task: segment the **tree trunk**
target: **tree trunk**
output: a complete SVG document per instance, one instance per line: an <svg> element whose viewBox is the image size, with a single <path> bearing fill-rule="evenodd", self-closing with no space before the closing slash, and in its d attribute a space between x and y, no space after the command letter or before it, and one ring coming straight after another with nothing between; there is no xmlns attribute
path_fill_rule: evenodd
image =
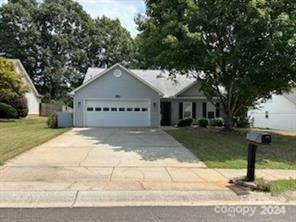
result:
<svg viewBox="0 0 296 222"><path fill-rule="evenodd" d="M224 130L227 131L232 131L233 129L233 114L229 112L227 112L225 113L225 117Z"/></svg>

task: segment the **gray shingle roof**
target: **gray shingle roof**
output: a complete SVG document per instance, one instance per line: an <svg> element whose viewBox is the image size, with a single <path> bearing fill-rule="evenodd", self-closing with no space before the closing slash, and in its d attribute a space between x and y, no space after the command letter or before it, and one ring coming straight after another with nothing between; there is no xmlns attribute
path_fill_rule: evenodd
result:
<svg viewBox="0 0 296 222"><path fill-rule="evenodd" d="M164 97L173 97L179 92L193 83L196 79L192 77L188 77L184 75L176 75L176 78L172 78L167 71L155 70L146 70L134 69L130 69L130 71L139 77L144 80L164 94ZM85 77L84 82L85 83L92 79L107 69L99 68L89 68L87 72Z"/></svg>

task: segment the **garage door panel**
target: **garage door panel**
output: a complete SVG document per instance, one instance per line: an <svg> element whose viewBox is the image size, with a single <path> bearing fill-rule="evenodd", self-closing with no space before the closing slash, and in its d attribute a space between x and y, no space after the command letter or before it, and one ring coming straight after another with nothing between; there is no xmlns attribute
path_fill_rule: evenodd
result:
<svg viewBox="0 0 296 222"><path fill-rule="evenodd" d="M145 127L150 126L150 102L147 100L109 100L86 100L85 108L86 116L85 121L85 125L89 127Z"/></svg>

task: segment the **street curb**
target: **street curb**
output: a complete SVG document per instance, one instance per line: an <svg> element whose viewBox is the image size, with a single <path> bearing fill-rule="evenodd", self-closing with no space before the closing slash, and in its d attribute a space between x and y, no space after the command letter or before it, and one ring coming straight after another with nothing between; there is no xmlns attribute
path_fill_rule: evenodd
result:
<svg viewBox="0 0 296 222"><path fill-rule="evenodd" d="M287 202L286 199L258 199L254 200L246 199L238 196L232 192L228 191L158 191L34 191L30 192L14 191L0 191L0 208L40 208L63 207L99 207L122 206L192 206L215 205L278 205L296 205L296 202Z"/></svg>

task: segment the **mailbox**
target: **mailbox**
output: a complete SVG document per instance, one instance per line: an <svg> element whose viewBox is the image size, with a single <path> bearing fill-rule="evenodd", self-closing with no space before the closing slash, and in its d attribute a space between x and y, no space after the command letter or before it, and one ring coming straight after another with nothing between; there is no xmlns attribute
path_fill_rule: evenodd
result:
<svg viewBox="0 0 296 222"><path fill-rule="evenodd" d="M248 147L248 155L247 174L247 179L249 182L254 181L255 177L255 170L256 154L257 146L260 145L267 145L271 143L271 135L267 133L261 132L248 132L246 138L249 142Z"/></svg>
<svg viewBox="0 0 296 222"><path fill-rule="evenodd" d="M247 134L247 139L249 142L253 142L253 143L266 145L271 143L271 135L267 133L261 132L250 132L248 133Z"/></svg>

